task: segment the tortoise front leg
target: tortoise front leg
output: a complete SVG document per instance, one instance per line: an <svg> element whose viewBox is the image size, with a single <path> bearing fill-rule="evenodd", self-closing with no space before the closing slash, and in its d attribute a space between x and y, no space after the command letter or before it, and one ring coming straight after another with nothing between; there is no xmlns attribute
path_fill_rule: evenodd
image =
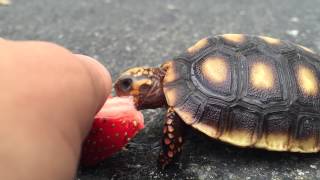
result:
<svg viewBox="0 0 320 180"><path fill-rule="evenodd" d="M160 153L159 160L159 166L163 169L168 165L181 154L182 145L184 140L183 137L183 132L185 124L184 123L181 119L175 112L172 107L169 107L167 112L163 130L162 147L162 152Z"/></svg>

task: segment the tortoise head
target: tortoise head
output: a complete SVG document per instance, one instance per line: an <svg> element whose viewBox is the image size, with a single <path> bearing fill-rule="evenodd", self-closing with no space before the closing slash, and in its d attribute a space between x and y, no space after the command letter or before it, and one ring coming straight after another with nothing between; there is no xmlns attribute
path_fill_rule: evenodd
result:
<svg viewBox="0 0 320 180"><path fill-rule="evenodd" d="M120 76L116 81L114 86L117 96L133 96L135 105L137 109L146 109L162 107L165 103L165 97L163 91L162 82L165 72L160 68L136 67L126 70L128 71L123 72Z"/></svg>

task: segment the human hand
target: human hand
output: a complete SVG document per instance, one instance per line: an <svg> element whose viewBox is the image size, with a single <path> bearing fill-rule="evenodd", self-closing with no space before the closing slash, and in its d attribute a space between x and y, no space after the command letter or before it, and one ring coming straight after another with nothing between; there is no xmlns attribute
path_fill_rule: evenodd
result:
<svg viewBox="0 0 320 180"><path fill-rule="evenodd" d="M109 73L97 62L85 56L73 54L60 46L44 42L16 42L0 39L0 83L1 88L0 99L0 136L1 140L0 147L0 179L42 179L72 179L75 174L80 154L81 144L90 129L93 118L105 101L111 89L111 79Z"/></svg>

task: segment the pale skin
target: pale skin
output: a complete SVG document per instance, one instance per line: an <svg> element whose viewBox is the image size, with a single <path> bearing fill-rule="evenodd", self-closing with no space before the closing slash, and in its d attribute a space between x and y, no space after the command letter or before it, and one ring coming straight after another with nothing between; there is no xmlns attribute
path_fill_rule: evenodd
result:
<svg viewBox="0 0 320 180"><path fill-rule="evenodd" d="M0 179L22 179L26 180L49 179L69 180L74 178L78 164L80 154L81 144L88 132L95 114L106 100L111 88L111 79L107 70L100 64L91 58L81 55L77 55L55 44L44 42L16 42L0 39L0 81L1 85L0 102L0 160Z"/></svg>

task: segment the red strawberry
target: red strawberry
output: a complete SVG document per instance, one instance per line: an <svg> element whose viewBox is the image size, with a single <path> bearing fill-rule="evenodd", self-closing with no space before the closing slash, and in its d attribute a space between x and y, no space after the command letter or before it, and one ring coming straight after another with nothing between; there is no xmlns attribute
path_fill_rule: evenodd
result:
<svg viewBox="0 0 320 180"><path fill-rule="evenodd" d="M115 97L113 98L109 97L107 101L102 108L97 114L93 123L92 128L83 145L82 152L81 160L81 164L85 166L90 166L94 165L112 155L116 152L120 151L128 142L132 138L144 127L144 122L142 113L136 110L133 103L133 99L130 97Z"/></svg>

